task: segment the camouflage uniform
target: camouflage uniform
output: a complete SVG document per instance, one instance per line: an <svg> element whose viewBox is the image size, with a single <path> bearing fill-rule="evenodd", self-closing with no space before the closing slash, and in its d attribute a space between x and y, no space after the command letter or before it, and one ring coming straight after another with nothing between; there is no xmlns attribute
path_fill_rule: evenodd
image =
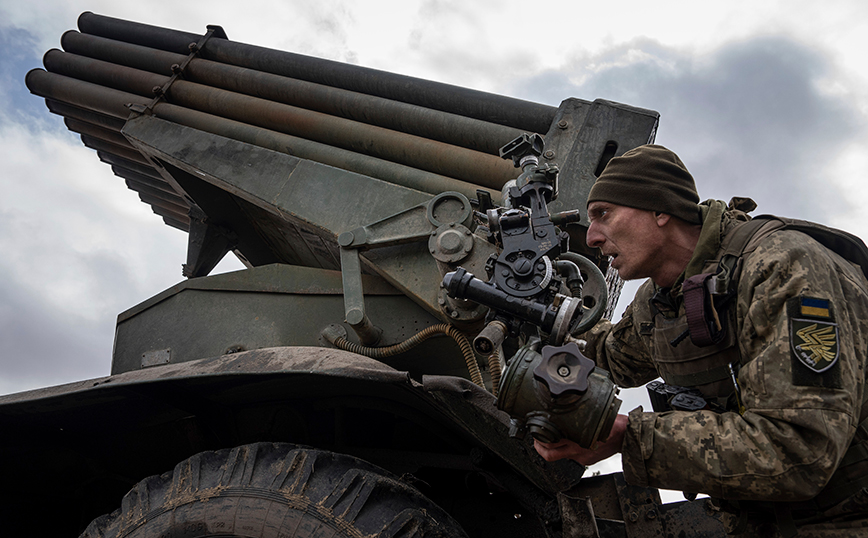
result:
<svg viewBox="0 0 868 538"><path fill-rule="evenodd" d="M761 515L774 513L776 506L769 501L798 503L816 497L822 501L824 488L853 441L862 408L868 356L868 286L861 271L805 234L787 230L775 232L759 241L755 251L744 255L735 308L728 307L735 329L730 346L694 347L689 338L674 347L668 343L672 332L654 341L654 331L665 331L669 324L684 319L685 310L681 300L681 281L702 271L705 260L714 259L723 238L747 215L718 201L702 203L704 220L700 240L684 275L667 294L649 281L645 282L617 325L602 321L587 334L586 355L611 372L616 383L626 387L640 386L670 371L681 361L694 361L699 367L709 354L730 353L739 382L742 409L734 402L734 382L725 380L699 387L707 396L718 397L728 410L721 413L708 410L648 413L639 408L631 412L621 456L626 480L631 484L709 494L713 498L736 501ZM820 373L798 361L791 346L792 303L802 296L827 300L837 328L838 356L829 369ZM799 536L853 536L853 528L868 526L868 491L864 490L822 513L797 510L798 505L787 505L799 528ZM656 292L664 301L653 315L650 301Z"/></svg>

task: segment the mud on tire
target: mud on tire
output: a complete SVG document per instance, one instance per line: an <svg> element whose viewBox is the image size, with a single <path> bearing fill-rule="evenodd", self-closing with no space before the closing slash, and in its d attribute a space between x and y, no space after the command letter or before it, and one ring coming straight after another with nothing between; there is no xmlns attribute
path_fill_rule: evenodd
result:
<svg viewBox="0 0 868 538"><path fill-rule="evenodd" d="M85 538L191 538L208 536L274 538L334 536L339 537L466 537L465 533L450 516L413 488L372 464L349 456L287 444L257 443L234 448L197 454L175 466L174 471L142 480L123 499L120 509L94 520L81 536Z"/></svg>

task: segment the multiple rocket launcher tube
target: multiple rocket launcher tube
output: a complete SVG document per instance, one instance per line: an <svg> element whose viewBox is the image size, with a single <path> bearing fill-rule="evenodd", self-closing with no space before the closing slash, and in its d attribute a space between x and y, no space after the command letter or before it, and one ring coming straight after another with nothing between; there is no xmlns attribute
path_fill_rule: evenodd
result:
<svg viewBox="0 0 868 538"><path fill-rule="evenodd" d="M50 111L64 116L68 128L82 135L83 144L98 151L99 156L170 225L187 230L189 204L119 133L134 105L168 121L366 175L433 194L453 190L472 198L480 187L498 195L502 185L516 175L511 162L498 158L499 147L524 132L546 133L558 108L440 83L229 41L219 27L211 27L207 41L203 36L115 19L86 12L78 18L79 31L67 31L60 42L64 50L50 50L44 57L45 68L28 72L26 83L31 92L45 98Z"/></svg>

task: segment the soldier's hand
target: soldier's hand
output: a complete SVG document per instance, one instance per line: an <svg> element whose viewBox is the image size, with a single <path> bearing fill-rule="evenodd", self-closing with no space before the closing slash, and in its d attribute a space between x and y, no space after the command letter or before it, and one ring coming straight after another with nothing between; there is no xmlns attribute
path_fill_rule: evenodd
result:
<svg viewBox="0 0 868 538"><path fill-rule="evenodd" d="M535 450L547 461L554 461L567 458L586 466L599 462L621 452L622 446L627 424L627 415L617 415L609 436L605 441L599 442L590 449L583 448L576 443L567 439L562 439L554 443L545 443L534 440Z"/></svg>

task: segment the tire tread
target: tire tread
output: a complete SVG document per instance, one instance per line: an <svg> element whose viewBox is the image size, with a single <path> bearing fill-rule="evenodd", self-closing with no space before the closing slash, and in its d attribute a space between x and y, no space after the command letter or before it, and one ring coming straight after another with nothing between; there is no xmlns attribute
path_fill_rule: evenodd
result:
<svg viewBox="0 0 868 538"><path fill-rule="evenodd" d="M317 536L329 526L336 537L430 538L467 536L456 521L415 489L374 465L347 455L282 443L255 443L234 448L196 454L177 464L173 471L142 480L125 495L118 510L94 519L82 534L81 538L130 538L144 536L177 535L177 525L184 525L183 538L216 534L262 538L280 538Z"/></svg>

